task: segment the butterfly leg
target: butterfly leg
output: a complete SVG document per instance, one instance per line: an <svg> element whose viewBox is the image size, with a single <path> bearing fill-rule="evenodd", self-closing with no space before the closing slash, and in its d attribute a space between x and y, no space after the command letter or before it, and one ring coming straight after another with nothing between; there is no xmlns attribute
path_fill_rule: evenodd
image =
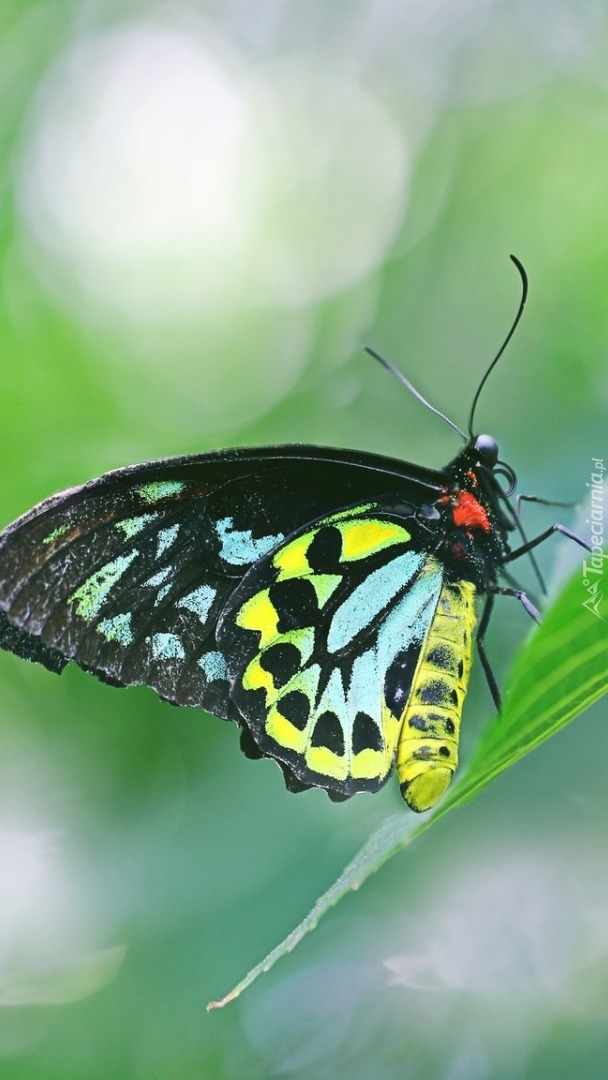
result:
<svg viewBox="0 0 608 1080"><path fill-rule="evenodd" d="M540 614L525 592L521 589L499 586L494 586L487 597L477 633L476 639L479 656L493 700L498 712L501 708L501 697L495 676L485 650L484 640L494 605L494 599L497 594L515 597L522 605L526 611L536 622L540 623Z"/></svg>
<svg viewBox="0 0 608 1080"><path fill-rule="evenodd" d="M494 594L489 594L486 599L483 611L477 632L476 641L479 656L493 701L498 712L501 710L501 696L496 679L485 649L484 640L494 605Z"/></svg>
<svg viewBox="0 0 608 1080"><path fill-rule="evenodd" d="M522 502L532 502L539 505L550 506L556 506L564 508L571 508L577 505L577 501L564 502L566 501L550 500L534 495L519 494L516 498L516 516L519 521L522 513L521 506Z"/></svg>
<svg viewBox="0 0 608 1080"><path fill-rule="evenodd" d="M501 586L494 586L492 590L492 595L500 594L514 597L520 601L525 610L537 623L541 622L540 614L537 609L527 595L524 590Z"/></svg>
<svg viewBox="0 0 608 1080"><path fill-rule="evenodd" d="M589 543L573 531L558 523L554 523L553 525L538 536L520 546L510 553L504 561L509 562L529 552L534 548L546 540L557 531L571 539L587 550L591 551L591 547Z"/></svg>

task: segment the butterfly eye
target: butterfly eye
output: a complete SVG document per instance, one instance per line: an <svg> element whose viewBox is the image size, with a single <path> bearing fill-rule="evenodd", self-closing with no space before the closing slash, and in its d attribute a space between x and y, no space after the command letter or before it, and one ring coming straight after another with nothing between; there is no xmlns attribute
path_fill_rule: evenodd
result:
<svg viewBox="0 0 608 1080"><path fill-rule="evenodd" d="M489 435L481 434L475 439L474 448L483 464L493 467L498 462L498 446L495 439Z"/></svg>

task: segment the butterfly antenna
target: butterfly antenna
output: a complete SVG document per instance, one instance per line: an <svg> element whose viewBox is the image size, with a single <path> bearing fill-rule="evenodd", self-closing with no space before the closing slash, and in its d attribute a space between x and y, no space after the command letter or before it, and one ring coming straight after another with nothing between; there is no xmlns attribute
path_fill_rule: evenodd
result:
<svg viewBox="0 0 608 1080"><path fill-rule="evenodd" d="M407 388L422 404L452 427L463 439L465 443L468 441L466 436L462 430L448 417L426 400L422 394L418 391L404 374L389 361L387 360L370 347L364 346L365 351L401 381Z"/></svg>
<svg viewBox="0 0 608 1080"><path fill-rule="evenodd" d="M520 274L522 285L522 291L519 306L511 327L498 352L490 364L481 380L474 397L469 417L468 428L469 438L473 440L473 424L476 407L481 393L490 374L495 367L510 341L516 329L521 318L528 294L528 279L524 267L516 256L510 254L510 258Z"/></svg>

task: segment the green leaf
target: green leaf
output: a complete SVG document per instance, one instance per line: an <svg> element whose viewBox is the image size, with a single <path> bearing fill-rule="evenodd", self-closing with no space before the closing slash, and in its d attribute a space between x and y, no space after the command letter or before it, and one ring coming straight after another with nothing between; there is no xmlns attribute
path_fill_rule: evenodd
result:
<svg viewBox="0 0 608 1080"><path fill-rule="evenodd" d="M442 803L422 817L400 814L388 818L371 837L338 879L318 901L301 923L221 1000L209 1003L209 1009L223 1006L236 999L261 974L268 971L280 957L293 950L302 938L318 924L319 919L349 891L356 890L394 854L405 847L453 809L472 800L496 777L567 724L608 690L608 622L582 605L587 597L580 569L544 618L542 627L533 632L519 654L511 674L502 713L487 726L466 769Z"/></svg>

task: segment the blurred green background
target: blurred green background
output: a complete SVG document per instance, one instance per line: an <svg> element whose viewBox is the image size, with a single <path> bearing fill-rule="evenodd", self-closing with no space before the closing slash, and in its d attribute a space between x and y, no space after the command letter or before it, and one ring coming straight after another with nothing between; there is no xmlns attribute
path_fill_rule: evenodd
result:
<svg viewBox="0 0 608 1080"><path fill-rule="evenodd" d="M515 252L527 267L532 288L523 326L482 395L477 425L495 434L524 491L562 499L584 499L593 457L604 456L608 384L608 5L605 0L361 1L94 2L4 0L0 14L0 406L1 518L7 523L46 495L127 463L221 446L297 441L360 447L440 467L459 449L458 438L361 353L367 341L400 365L427 396L462 426L479 378L504 336L519 299L519 281L507 255ZM235 729L194 710L174 710L144 689L118 692L71 668L60 679L5 654L0 661L0 1076L9 1080L257 1080L265 1077L366 1079L605 1076L608 1045L607 709L603 702L387 867L325 919L320 930L230 1009L206 1016L203 1005L223 993L294 925L379 823L402 806L397 785L335 806L319 791L290 796L274 763L244 760ZM487 643L501 683L529 623L518 604L503 600ZM463 760L493 708L477 663L465 714ZM554 591L580 558L556 537L539 556ZM528 508L529 532L548 525L556 511Z"/></svg>

